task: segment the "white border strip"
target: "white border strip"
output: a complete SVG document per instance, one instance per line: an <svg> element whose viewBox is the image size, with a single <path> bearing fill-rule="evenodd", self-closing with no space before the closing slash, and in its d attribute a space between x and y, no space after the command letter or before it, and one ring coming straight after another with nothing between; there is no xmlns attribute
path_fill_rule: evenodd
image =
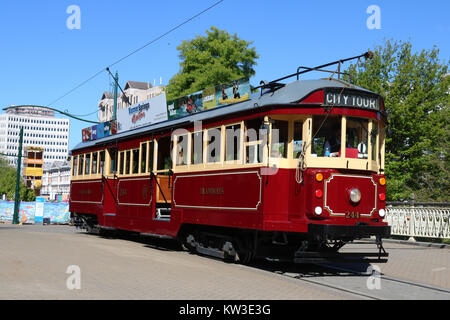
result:
<svg viewBox="0 0 450 320"><path fill-rule="evenodd" d="M121 203L120 200L120 182L124 181L137 181L146 180L150 181L150 185L151 183L150 176L145 178L125 179L119 179L119 181L117 187L117 197L118 205L138 206L149 207L151 206L153 198L153 196L150 192L150 199L148 204L127 203ZM151 189L151 184L149 188L149 193Z"/></svg>
<svg viewBox="0 0 450 320"><path fill-rule="evenodd" d="M176 176L173 185L173 194L174 196L172 201L175 207L186 208L214 209L231 210L246 210L257 211L260 204L261 204L262 188L262 179L258 171L246 171L244 172L227 172L223 173L203 174L190 175ZM181 205L177 205L175 199L176 183L177 179L195 177L217 176L221 175L242 174L250 174L252 173L256 173L259 179L260 184L259 191L259 198L258 202L254 208L236 207L223 207L201 206Z"/></svg>
<svg viewBox="0 0 450 320"><path fill-rule="evenodd" d="M361 216L370 217L371 217L376 210L377 206L377 201L378 187L372 176L347 175L345 174L332 174L329 179L325 181L325 185L324 190L325 188L324 197L324 208L329 212L331 216L345 216L346 213L333 213L333 211L327 204L327 191L328 183L335 177L339 177L339 176L343 177L358 178L370 179L374 185L375 187L374 206L370 213L368 214L360 214Z"/></svg>
<svg viewBox="0 0 450 320"><path fill-rule="evenodd" d="M104 198L103 181L99 180L101 181L74 181L70 182L73 184L80 183L101 183L102 185L102 198L101 202L85 201L80 201L72 200L72 198L70 198L70 202L76 203L80 203L97 204L101 204L103 205ZM71 191L70 193L72 193Z"/></svg>

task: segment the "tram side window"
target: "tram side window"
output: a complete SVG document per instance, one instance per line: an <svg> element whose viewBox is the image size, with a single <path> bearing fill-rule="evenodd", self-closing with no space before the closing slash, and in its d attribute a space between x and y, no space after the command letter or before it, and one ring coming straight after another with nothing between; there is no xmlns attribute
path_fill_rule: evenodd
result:
<svg viewBox="0 0 450 320"><path fill-rule="evenodd" d="M303 136L303 122L301 121L295 121L293 122L294 128L294 132L293 151L293 158L296 159L300 156L302 150Z"/></svg>
<svg viewBox="0 0 450 320"><path fill-rule="evenodd" d="M84 163L84 155L80 155L79 158L79 164L78 171L78 175L83 175Z"/></svg>
<svg viewBox="0 0 450 320"><path fill-rule="evenodd" d="M196 133L192 133L191 138L192 143L191 146L191 164L202 164L203 162L203 132L194 132Z"/></svg>
<svg viewBox="0 0 450 320"><path fill-rule="evenodd" d="M131 151L129 150L125 152L125 173L123 174L130 174L131 160Z"/></svg>
<svg viewBox="0 0 450 320"><path fill-rule="evenodd" d="M207 130L207 151L206 149L207 155L207 162L210 163L216 163L220 162L221 158L221 129L219 128L214 128Z"/></svg>
<svg viewBox="0 0 450 320"><path fill-rule="evenodd" d="M376 161L377 147L376 142L376 140L378 132L378 123L374 121L373 120L372 130L370 135L370 139L372 148L371 160Z"/></svg>
<svg viewBox="0 0 450 320"><path fill-rule="evenodd" d="M382 152L382 151L384 147L386 136L386 128L382 126L380 126L379 129L379 138L378 153L380 169L383 164L382 161L383 161Z"/></svg>
<svg viewBox="0 0 450 320"><path fill-rule="evenodd" d="M92 167L91 172L92 174L96 174L97 172L98 157L98 153L96 152L92 154Z"/></svg>
<svg viewBox="0 0 450 320"><path fill-rule="evenodd" d="M170 137L165 137L158 140L158 153L157 166L157 170L167 170L171 168L171 137L169 136Z"/></svg>
<svg viewBox="0 0 450 320"><path fill-rule="evenodd" d="M353 158L368 159L368 120L366 119L348 117L347 119L346 138L346 157Z"/></svg>
<svg viewBox="0 0 450 320"><path fill-rule="evenodd" d="M150 143L149 141L149 153L148 168L147 172L151 172L153 171L154 155L154 144L152 140Z"/></svg>
<svg viewBox="0 0 450 320"><path fill-rule="evenodd" d="M245 121L245 148L246 156L245 160L247 164L257 163L261 163L263 159L263 150L264 144L262 132L261 133L260 129L263 123L263 118L258 118Z"/></svg>
<svg viewBox="0 0 450 320"><path fill-rule="evenodd" d="M146 173L147 151L147 146L148 146L147 142L141 145L141 160L140 173Z"/></svg>
<svg viewBox="0 0 450 320"><path fill-rule="evenodd" d="M288 121L276 120L272 123L272 128L271 151L271 157L280 158L287 158L288 134Z"/></svg>
<svg viewBox="0 0 450 320"><path fill-rule="evenodd" d="M78 171L78 156L74 156L73 161L72 176L76 176Z"/></svg>
<svg viewBox="0 0 450 320"><path fill-rule="evenodd" d="M85 159L85 174L88 175L90 174L90 166L91 154L89 153L90 154L86 154Z"/></svg>
<svg viewBox="0 0 450 320"><path fill-rule="evenodd" d="M188 135L184 135L180 136L177 136L176 158L176 165L180 166L183 165L187 165L187 161L188 151L187 153L188 147Z"/></svg>
<svg viewBox="0 0 450 320"><path fill-rule="evenodd" d="M105 171L105 151L100 151L99 156L99 163L100 161L99 168L99 173L102 175L104 175Z"/></svg>
<svg viewBox="0 0 450 320"><path fill-rule="evenodd" d="M116 173L117 171L117 149L115 148L109 148L108 151L110 158L110 172L108 173Z"/></svg>
<svg viewBox="0 0 450 320"><path fill-rule="evenodd" d="M122 175L124 174L125 162L125 152L120 152L119 157L119 174Z"/></svg>
<svg viewBox="0 0 450 320"><path fill-rule="evenodd" d="M240 160L241 140L241 126L239 123L238 125L234 125L225 127L226 144L225 145L225 160L228 161L236 161Z"/></svg>
<svg viewBox="0 0 450 320"><path fill-rule="evenodd" d="M139 173L139 149L136 149L132 150L133 157L132 158L132 174L136 174Z"/></svg>
<svg viewBox="0 0 450 320"><path fill-rule="evenodd" d="M340 157L341 137L341 117L331 116L313 116L313 127L312 134L315 135L312 144L311 157Z"/></svg>

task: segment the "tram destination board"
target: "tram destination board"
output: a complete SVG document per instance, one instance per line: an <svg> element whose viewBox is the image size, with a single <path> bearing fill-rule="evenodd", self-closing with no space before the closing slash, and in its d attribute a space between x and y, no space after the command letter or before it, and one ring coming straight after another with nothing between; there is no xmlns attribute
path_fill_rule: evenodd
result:
<svg viewBox="0 0 450 320"><path fill-rule="evenodd" d="M346 90L338 89L326 89L324 97L324 104L331 106L341 106L359 108L369 109L374 110L380 110L380 98L375 95L363 94L360 92L355 92Z"/></svg>

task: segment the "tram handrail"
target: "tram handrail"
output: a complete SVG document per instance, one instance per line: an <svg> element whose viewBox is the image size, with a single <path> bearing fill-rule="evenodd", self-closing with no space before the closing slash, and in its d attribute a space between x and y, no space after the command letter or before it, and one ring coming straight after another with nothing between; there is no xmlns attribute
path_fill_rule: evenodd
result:
<svg viewBox="0 0 450 320"><path fill-rule="evenodd" d="M108 181L104 175L102 173L102 180L103 184L107 183L106 184L110 192L114 199L115 203L118 203L117 199L113 191L110 186ZM116 177L114 174L114 178Z"/></svg>

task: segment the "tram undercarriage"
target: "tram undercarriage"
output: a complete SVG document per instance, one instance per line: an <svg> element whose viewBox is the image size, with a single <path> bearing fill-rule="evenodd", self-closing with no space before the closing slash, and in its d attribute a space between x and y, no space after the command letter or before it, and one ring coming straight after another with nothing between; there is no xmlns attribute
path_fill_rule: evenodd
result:
<svg viewBox="0 0 450 320"><path fill-rule="evenodd" d="M355 262L374 262L383 263L387 262L388 253L383 248L381 236L376 236L374 251L368 252L339 252L347 243L352 243L359 238L347 237L343 239L320 239L315 236L282 232L269 232L246 230L228 230L220 228L213 228L192 226L187 228L180 234L180 238L185 248L190 251L223 259L232 262L236 261L246 264L258 258L266 258L270 260L291 261L298 263ZM377 230L374 234L385 232L382 230ZM363 244L373 243L370 241Z"/></svg>
<svg viewBox="0 0 450 320"><path fill-rule="evenodd" d="M369 262L386 263L389 254L383 249L382 236L387 229L382 227L373 227L369 229L361 229L362 226L355 226L353 230L348 227L326 225L326 232L319 225L310 225L308 234L295 233L289 232L246 230L208 226L190 225L184 225L179 233L178 238L184 249L191 252L214 257L229 262L236 262L247 264L257 259L264 259L279 261L292 261L299 264L312 263L343 262ZM100 226L95 215L83 214L74 214L72 218L73 223L77 228L86 229L88 233L103 234L109 234L116 229ZM374 250L367 252L339 252L348 243L358 244L372 244L374 241L362 242L354 242L354 240L371 237L375 237ZM342 233L339 239L336 229Z"/></svg>

